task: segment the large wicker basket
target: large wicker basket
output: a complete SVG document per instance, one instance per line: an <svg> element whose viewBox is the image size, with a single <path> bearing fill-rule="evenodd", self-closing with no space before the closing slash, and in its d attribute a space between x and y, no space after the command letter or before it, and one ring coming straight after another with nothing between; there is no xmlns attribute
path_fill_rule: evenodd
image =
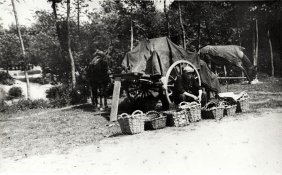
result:
<svg viewBox="0 0 282 175"><path fill-rule="evenodd" d="M188 114L189 121L192 122L196 122L201 120L202 119L201 116L201 104L196 102L192 102L190 103L186 102L182 102L179 104L179 108L182 109L187 110Z"/></svg>
<svg viewBox="0 0 282 175"><path fill-rule="evenodd" d="M125 113L119 115L118 121L120 125L121 130L123 134L135 134L140 133L144 131L144 113L142 111L138 110L137 110L133 112L131 116Z"/></svg>
<svg viewBox="0 0 282 175"><path fill-rule="evenodd" d="M146 113L145 124L145 130L153 130L160 129L166 127L166 121L167 117L163 115L162 116L159 112L155 111L150 111Z"/></svg>
<svg viewBox="0 0 282 175"><path fill-rule="evenodd" d="M249 111L249 97L247 93L243 93L245 94L240 98L237 100L237 107L236 112L245 112Z"/></svg>
<svg viewBox="0 0 282 175"><path fill-rule="evenodd" d="M202 118L205 119L212 119L221 120L223 118L224 110L225 109L223 105L221 103L210 101L212 102L207 103L202 109L201 114L202 112Z"/></svg>
<svg viewBox="0 0 282 175"><path fill-rule="evenodd" d="M189 123L188 112L185 110L172 110L170 111L164 111L163 113L167 118L167 123L166 121L167 126L170 126L181 127L189 125Z"/></svg>

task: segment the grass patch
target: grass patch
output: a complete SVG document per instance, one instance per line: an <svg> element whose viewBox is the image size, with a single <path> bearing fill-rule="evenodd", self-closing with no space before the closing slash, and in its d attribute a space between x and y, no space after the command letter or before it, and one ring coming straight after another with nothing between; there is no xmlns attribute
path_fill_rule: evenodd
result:
<svg viewBox="0 0 282 175"><path fill-rule="evenodd" d="M0 121L0 126L2 130L1 135L1 149L3 158L21 158L32 155L41 154L45 154L55 152L62 153L74 147L96 143L103 138L121 133L119 126L115 125L109 128L105 125L109 124L107 119L101 115L81 109L70 109L66 110L56 111L48 110L45 114L38 115L35 113L40 113L39 110L30 110L17 114L11 115L5 120ZM22 118L17 118L17 117L25 116Z"/></svg>
<svg viewBox="0 0 282 175"><path fill-rule="evenodd" d="M260 109L263 108L278 108L282 107L282 100L280 100L270 99L270 100L264 103L262 103L250 104L250 108L254 110Z"/></svg>
<svg viewBox="0 0 282 175"><path fill-rule="evenodd" d="M244 91L256 91L275 92L282 92L282 79L280 78L263 77L260 79L258 80L262 82L258 84L244 84L240 83L234 84L229 84L228 87L228 92L234 92L236 93ZM222 85L221 88L222 92L227 92L227 87L226 85Z"/></svg>

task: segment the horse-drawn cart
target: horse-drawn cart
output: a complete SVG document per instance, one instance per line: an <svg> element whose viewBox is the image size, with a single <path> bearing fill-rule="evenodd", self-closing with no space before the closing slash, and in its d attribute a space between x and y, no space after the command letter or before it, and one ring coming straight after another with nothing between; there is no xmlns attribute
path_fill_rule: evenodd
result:
<svg viewBox="0 0 282 175"><path fill-rule="evenodd" d="M123 87L129 100L133 102L137 102L137 105L144 105L144 99L153 98L162 101L163 108L167 108L174 103L173 92L174 85L177 76L182 74L183 68L188 65L194 69L195 76L200 86L212 91L219 92L220 90L219 83L217 77L210 71L205 62L201 61L197 53L189 52L171 42L167 37L161 37L163 38L158 38L142 41L131 51L127 53L121 65L128 71L125 73L113 75L115 83L112 102L111 115L110 117L112 121L116 120L118 109L118 105L121 86Z"/></svg>

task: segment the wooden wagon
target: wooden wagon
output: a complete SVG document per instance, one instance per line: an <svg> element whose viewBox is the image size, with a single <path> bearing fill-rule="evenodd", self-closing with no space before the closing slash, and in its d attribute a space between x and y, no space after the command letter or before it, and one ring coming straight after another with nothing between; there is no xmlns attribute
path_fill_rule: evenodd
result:
<svg viewBox="0 0 282 175"><path fill-rule="evenodd" d="M140 102L136 105L142 105L143 99L153 98L162 102L163 108L168 108L174 104L173 92L174 84L178 75L181 75L184 67L188 65L195 70L194 73L199 85L214 91L219 91L219 83L217 77L208 68L205 62L200 60L197 53L188 52L175 44L166 37L158 38L142 41L131 51L127 53L122 63L122 65L127 72L125 73L112 75L115 81L112 103L111 114L110 120L115 121L117 116L119 99L121 86L125 89L128 99L133 102Z"/></svg>

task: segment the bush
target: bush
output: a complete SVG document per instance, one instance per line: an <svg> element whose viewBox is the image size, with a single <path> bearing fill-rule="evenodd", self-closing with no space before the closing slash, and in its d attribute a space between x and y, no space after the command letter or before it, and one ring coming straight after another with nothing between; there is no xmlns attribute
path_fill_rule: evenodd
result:
<svg viewBox="0 0 282 175"><path fill-rule="evenodd" d="M12 87L8 92L9 99L19 98L22 97L22 89L19 87Z"/></svg>
<svg viewBox="0 0 282 175"><path fill-rule="evenodd" d="M9 106L4 101L0 101L0 112L11 113L15 113L19 111L25 111L31 109L41 109L48 108L50 107L49 102L43 99L32 100L24 99L20 99L19 101Z"/></svg>
<svg viewBox="0 0 282 175"><path fill-rule="evenodd" d="M50 106L47 100L41 99L36 99L38 100L33 100L32 103L32 109L43 109L51 107Z"/></svg>
<svg viewBox="0 0 282 175"><path fill-rule="evenodd" d="M17 111L24 111L30 109L32 109L32 100L26 99L21 99L15 104L13 104L17 106L16 107Z"/></svg>
<svg viewBox="0 0 282 175"><path fill-rule="evenodd" d="M7 110L8 106L4 101L5 100L1 100L0 98L0 112L5 112Z"/></svg>
<svg viewBox="0 0 282 175"><path fill-rule="evenodd" d="M9 73L5 72L0 72L0 84L9 85L13 85L15 82L13 78L11 77Z"/></svg>
<svg viewBox="0 0 282 175"><path fill-rule="evenodd" d="M3 88L0 88L0 102L4 100L6 97L6 93Z"/></svg>
<svg viewBox="0 0 282 175"><path fill-rule="evenodd" d="M87 98L89 94L88 93L87 87L86 87L82 85L77 85L77 87L70 92L71 104L87 103L85 102L87 102Z"/></svg>
<svg viewBox="0 0 282 175"><path fill-rule="evenodd" d="M71 100L70 95L70 91L68 87L66 86L56 86L52 87L46 91L46 96L49 100L52 107L62 107L67 105L70 104Z"/></svg>

